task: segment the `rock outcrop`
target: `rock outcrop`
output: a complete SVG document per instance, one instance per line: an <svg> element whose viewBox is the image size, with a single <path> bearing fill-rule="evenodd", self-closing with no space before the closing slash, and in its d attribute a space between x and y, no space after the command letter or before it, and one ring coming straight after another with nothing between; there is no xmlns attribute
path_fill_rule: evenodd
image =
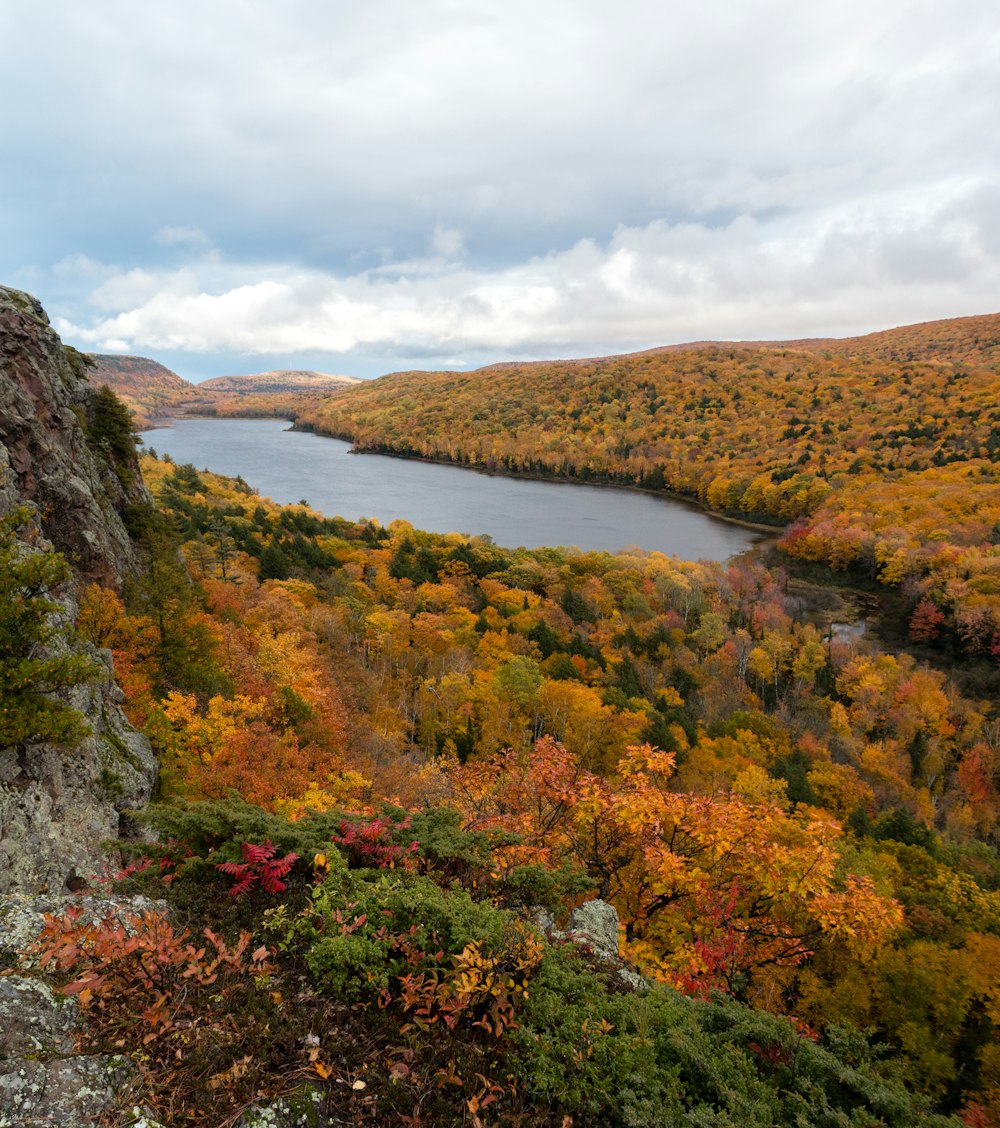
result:
<svg viewBox="0 0 1000 1128"><path fill-rule="evenodd" d="M619 946L619 916L614 906L601 899L592 899L585 902L571 912L565 930L556 929L554 916L547 909L541 908L534 910L533 917L535 923L550 942L573 942L588 950L605 966L616 973L621 982L634 991L646 991L649 987L649 982L621 957Z"/></svg>
<svg viewBox="0 0 1000 1128"><path fill-rule="evenodd" d="M77 1001L52 990L46 983L30 974L32 959L27 960L26 974L13 973L0 977L0 1128L85 1128L114 1107L132 1075L132 1067L125 1056L81 1052L74 1034L80 1016ZM0 966L18 967L43 927L45 914L59 915L71 905L83 911L85 918L117 917L124 924L134 913L163 909L162 904L142 898L36 897L12 895L0 900ZM157 1128L156 1123L137 1110L131 1124Z"/></svg>
<svg viewBox="0 0 1000 1128"><path fill-rule="evenodd" d="M68 703L80 710L92 730L72 751L49 743L29 743L19 747L0 748L0 894L16 890L66 890L89 881L107 866L107 843L122 836L128 828L126 812L141 806L149 799L157 768L147 739L131 727L118 706L121 694L113 680L107 652L103 652L105 662L103 675L67 692Z"/></svg>
<svg viewBox="0 0 1000 1128"><path fill-rule="evenodd" d="M117 589L138 565L123 519L129 507L149 502L130 443L127 456L110 451L92 426L96 391L88 385L83 357L62 345L38 302L27 294L0 287L0 517L26 503L32 511L24 552L61 551L72 566L79 585L92 580ZM0 893L48 887L54 891L73 886L101 869L105 858L104 841L120 836L123 812L147 801L155 775L155 764L148 742L130 726L120 710L121 692L114 683L109 654L89 647L64 630L58 643L65 651L90 653L100 672L88 680L59 692L64 702L84 715L90 733L73 749L34 740L0 748ZM65 626L71 626L77 613L73 584L55 594Z"/></svg>
<svg viewBox="0 0 1000 1128"><path fill-rule="evenodd" d="M0 513L25 500L36 505L44 534L84 576L117 588L123 576L135 566L135 554L122 519L129 506L149 500L137 468L130 476L114 465L97 442L88 441L88 420L95 394L86 377L87 363L82 355L64 347L37 300L22 292L0 286Z"/></svg>

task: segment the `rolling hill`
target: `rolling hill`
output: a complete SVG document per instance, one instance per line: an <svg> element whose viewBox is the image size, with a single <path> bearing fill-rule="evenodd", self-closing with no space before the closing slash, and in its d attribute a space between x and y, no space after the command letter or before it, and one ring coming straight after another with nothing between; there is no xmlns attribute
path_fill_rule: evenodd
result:
<svg viewBox="0 0 1000 1128"><path fill-rule="evenodd" d="M378 449L508 472L611 481L694 496L714 509L784 522L812 511L829 492L837 475L922 469L977 458L1000 460L1000 314L907 326L858 338L771 342L703 342L593 359L496 364L470 372L400 372L367 383L300 413L299 423L354 442L359 449Z"/></svg>
<svg viewBox="0 0 1000 1128"><path fill-rule="evenodd" d="M1000 314L918 324L851 339L736 343L704 342L615 357L496 365L470 372L403 372L383 377L298 412L297 424L353 442L356 448L431 459L494 472L626 485L689 496L722 515L792 526L783 545L793 555L893 587L925 601L923 612L947 621L958 646L970 653L1000 653Z"/></svg>
<svg viewBox="0 0 1000 1128"><path fill-rule="evenodd" d="M149 358L126 355L88 354L93 365L88 374L89 383L96 386L108 385L133 411L138 428L144 428L154 418L175 413L181 404L197 395L195 386L162 364Z"/></svg>
<svg viewBox="0 0 1000 1128"><path fill-rule="evenodd" d="M89 354L95 365L90 376L91 383L107 384L119 395L143 395L158 391L168 393L181 391L186 393L191 391L193 385L165 366L154 360L145 357L99 354Z"/></svg>
<svg viewBox="0 0 1000 1128"><path fill-rule="evenodd" d="M1000 363L1000 314L986 314L918 323L846 338L809 338L782 340L704 341L656 347L641 353L624 355L654 355L659 353L724 348L756 350L763 349L790 349L800 351L832 351L842 355L902 361L915 360L931 360L960 361L989 367Z"/></svg>
<svg viewBox="0 0 1000 1128"><path fill-rule="evenodd" d="M249 375L216 377L202 381L198 386L201 392L243 394L278 394L302 392L324 392L361 382L360 378L351 376L326 374L310 370L274 370Z"/></svg>
<svg viewBox="0 0 1000 1128"><path fill-rule="evenodd" d="M139 429L147 427L153 420L185 413L234 416L291 415L296 407L309 405L319 396L359 383L359 378L343 375L332 375L306 370L278 370L246 375L211 378L197 384L188 381L155 360L134 356L91 354L90 382L98 386L106 384L132 409Z"/></svg>

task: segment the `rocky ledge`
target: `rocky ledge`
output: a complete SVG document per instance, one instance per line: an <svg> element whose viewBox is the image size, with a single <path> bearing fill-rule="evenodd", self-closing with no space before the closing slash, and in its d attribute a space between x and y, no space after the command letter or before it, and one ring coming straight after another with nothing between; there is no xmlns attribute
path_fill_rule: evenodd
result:
<svg viewBox="0 0 1000 1128"><path fill-rule="evenodd" d="M76 592L90 580L118 589L138 563L123 519L131 507L149 503L124 417L124 441L113 447L98 427L100 395L88 384L83 356L64 347L38 302L32 296L0 286L0 519L15 509L28 515L16 534L14 558L59 551L71 565L74 578L57 591L41 593L60 606L51 615L61 624L51 645L59 655L83 655L90 658L97 675L57 692L60 702L82 714L88 732L76 748L22 738L18 744L3 746L4 730L0 730L0 891L66 891L100 872L106 861L105 843L128 831L127 811L147 801L155 776L155 763L148 742L130 726L120 708L122 693L114 682L110 655L76 639L71 631L77 615ZM0 643L0 659L8 664L38 658L38 647L21 637L10 623ZM29 599L38 594L11 590L7 600Z"/></svg>

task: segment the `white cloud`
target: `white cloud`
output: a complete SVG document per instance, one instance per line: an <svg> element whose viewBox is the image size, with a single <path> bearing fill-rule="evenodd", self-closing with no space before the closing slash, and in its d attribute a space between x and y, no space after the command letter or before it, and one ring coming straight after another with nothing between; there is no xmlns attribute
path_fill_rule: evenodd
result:
<svg viewBox="0 0 1000 1128"><path fill-rule="evenodd" d="M1000 27L995 0L919 1L710 0L685 6L651 0L451 0L369 0L365 3L172 0L168 5L121 4L121 0L10 0L0 7L0 95L33 111L0 119L0 145L13 174L0 181L0 279L26 279L84 343L127 341L132 348L267 352L382 350L378 356L431 354L442 364L462 355L601 352L694 337L820 334L1000 307L996 265L1000 252L1000 133L994 125L1000 98Z"/></svg>
<svg viewBox="0 0 1000 1128"><path fill-rule="evenodd" d="M464 241L462 233L459 229L439 223L435 226L432 239L432 248L435 254L446 260L461 259L464 255Z"/></svg>
<svg viewBox="0 0 1000 1128"><path fill-rule="evenodd" d="M829 209L810 223L785 219L766 222L743 216L724 226L656 220L644 226L622 226L604 243L591 239L493 271L434 258L434 269L408 270L404 263L343 275L271 265L223 263L154 275L125 272L95 290L96 317L64 327L69 336L99 350L125 340L133 350L237 351L248 354L345 353L361 349L391 352L420 351L447 358L470 353L529 354L595 344L608 351L703 337L779 337L859 331L921 318L984 311L1000 305L1000 256L995 245L985 240L979 201L997 186L974 184L941 188L933 203L892 195L856 206ZM437 231L432 241L437 250L458 248L451 234ZM122 300L117 312L103 315L113 294Z"/></svg>
<svg viewBox="0 0 1000 1128"><path fill-rule="evenodd" d="M165 246L180 246L198 249L206 248L211 245L211 241L204 231L197 227L183 226L165 226L157 230L154 235L154 240L158 243Z"/></svg>

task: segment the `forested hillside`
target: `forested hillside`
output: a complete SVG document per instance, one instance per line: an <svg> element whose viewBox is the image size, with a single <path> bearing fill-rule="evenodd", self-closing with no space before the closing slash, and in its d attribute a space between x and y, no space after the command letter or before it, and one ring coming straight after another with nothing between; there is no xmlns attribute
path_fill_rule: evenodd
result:
<svg viewBox="0 0 1000 1128"><path fill-rule="evenodd" d="M619 483L686 495L723 514L778 524L795 523L782 544L786 553L903 591L910 613L922 608L912 630L914 640L931 641L988 661L1000 659L1000 314L913 326L845 341L792 342L789 346L710 344L594 360L497 366L470 373L400 373L343 393L299 414L298 424L353 441L358 450L378 450L442 460L492 471Z"/></svg>
<svg viewBox="0 0 1000 1128"><path fill-rule="evenodd" d="M158 390L165 393L190 393L194 386L159 362L143 357L113 354L89 354L89 359L93 362L90 377L92 383L109 385L119 396L151 393Z"/></svg>
<svg viewBox="0 0 1000 1128"><path fill-rule="evenodd" d="M699 342L694 347L733 347L753 350L766 349L789 349L803 351L833 351L842 355L877 358L902 362L921 359L930 360L960 361L992 368L1000 359L1000 319L996 313L926 322L889 329L851 338L813 338L779 341ZM688 351L691 345L671 345L648 352Z"/></svg>
<svg viewBox="0 0 1000 1128"><path fill-rule="evenodd" d="M110 354L88 354L87 359L91 365L88 372L90 383L96 387L107 385L132 410L137 426L146 427L152 419L169 413L185 401L196 397L197 393L195 386L157 361L144 357Z"/></svg>
<svg viewBox="0 0 1000 1128"><path fill-rule="evenodd" d="M213 401L199 410L205 413L225 417L268 417L293 418L298 412L310 409L332 392L338 392L361 382L358 378L344 375L334 375L305 370L279 370L242 376L219 377L204 381L198 389Z"/></svg>
<svg viewBox="0 0 1000 1128"><path fill-rule="evenodd" d="M221 392L234 392L244 394L265 394L299 392L319 392L333 390L359 382L357 377L322 373L311 370L275 370L246 375L215 377L203 381L198 385L202 391Z"/></svg>
<svg viewBox="0 0 1000 1128"><path fill-rule="evenodd" d="M197 986L208 973L189 955L192 989L176 1018L179 986L151 989L118 963L70 918L48 937L48 958L97 1000L93 1038L146 1036L145 1098L183 1124L219 1117L257 1095L312 1084L317 1102L354 1122L592 1124L933 1124L937 1113L961 1112L966 1124L993 1124L1000 1087L996 966L1000 956L1000 870L996 858L1000 753L993 703L966 700L944 676L913 661L832 637L824 618L804 619L780 576L746 560L727 567L660 557L499 549L488 541L323 518L302 506L278 508L236 482L146 457L143 470L159 506L133 522L150 565L123 600L94 585L83 596L81 628L111 650L132 718L150 736L162 762L162 803L149 814L164 842L128 867L128 881L171 899L176 914L231 946L239 926L253 931L271 996L251 1001L255 963L225 946L223 990ZM626 963L661 986L633 994L609 963L527 923L544 905L560 924L569 907L597 894L617 908Z"/></svg>

